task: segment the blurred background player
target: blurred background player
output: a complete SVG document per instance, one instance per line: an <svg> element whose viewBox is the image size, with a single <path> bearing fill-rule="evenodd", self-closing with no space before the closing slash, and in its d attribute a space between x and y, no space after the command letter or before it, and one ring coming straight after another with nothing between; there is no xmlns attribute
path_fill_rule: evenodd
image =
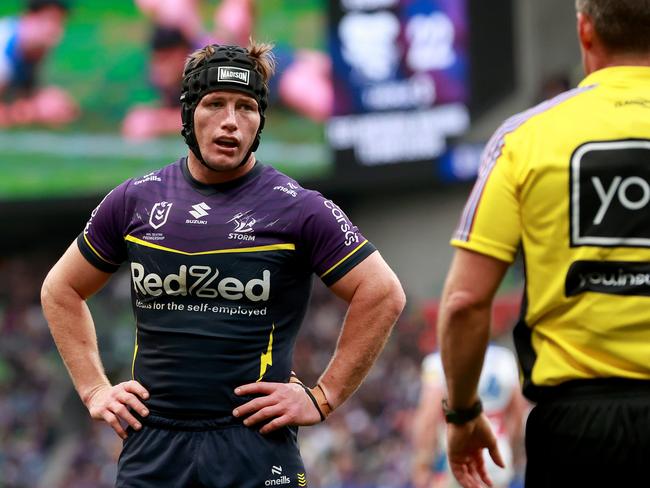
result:
<svg viewBox="0 0 650 488"><path fill-rule="evenodd" d="M177 73L178 57L185 44L189 44L185 54L197 47L213 43L246 46L253 32L255 13L253 0L222 0L213 12L213 27L211 31L204 31L200 13L200 2L196 0L136 0L136 5L147 16L151 18L154 24L151 46L150 77L151 83L159 94L159 107L137 106L128 113L123 123L122 132L127 138L144 139L162 135L177 134L180 129L180 119L173 116L172 103L168 96L175 80L166 74ZM278 102L301 115L318 122L324 121L331 115L333 104L333 87L331 81L331 61L325 53L308 49L295 49L286 44L274 46L276 71L269 84L269 100L271 104Z"/></svg>
<svg viewBox="0 0 650 488"><path fill-rule="evenodd" d="M159 102L155 105L137 105L129 111L123 122L122 133L129 138L138 139L144 139L169 134L177 134L181 128L180 103L182 75L185 61L192 48L192 43L179 28L155 25L150 39L149 79L151 84L159 94Z"/></svg>
<svg viewBox="0 0 650 488"><path fill-rule="evenodd" d="M39 72L47 56L62 38L69 7L65 0L27 0L25 13L17 17L0 18L0 126L9 126L31 124L62 125L73 121L78 115L79 111L76 103L64 89L53 86L39 86Z"/></svg>
<svg viewBox="0 0 650 488"><path fill-rule="evenodd" d="M499 447L506 463L505 470L486 459L489 473L495 488L505 488L511 486L522 466L523 435L524 417L526 409L525 401L521 395L515 356L510 349L492 343L488 347L478 389L486 414L496 434ZM420 398L413 425L413 450L412 483L415 488L428 488L446 486L458 486L449 470L445 449L445 419L441 404L446 395L446 387L440 352L434 352L425 357L422 364L422 377Z"/></svg>

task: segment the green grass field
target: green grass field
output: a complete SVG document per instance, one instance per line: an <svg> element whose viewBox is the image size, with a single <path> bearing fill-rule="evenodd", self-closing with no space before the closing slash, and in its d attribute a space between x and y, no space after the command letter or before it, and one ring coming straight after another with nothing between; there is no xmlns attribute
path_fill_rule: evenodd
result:
<svg viewBox="0 0 650 488"><path fill-rule="evenodd" d="M122 119L133 104L154 102L157 96L147 83L147 40L151 23L136 10L132 0L74 0L64 39L48 59L42 73L44 82L65 87L79 103L83 112L81 118L69 127L55 130L39 127L6 130L0 133L0 200L101 194L128 177L149 172L172 161L187 151L179 136L138 144L125 141L118 135ZM309 121L279 106L270 108L258 158L298 178L325 177L331 169L330 155L325 145L322 125ZM303 48L324 48L324 0L265 0L257 2L258 19L255 30L257 39L288 44ZM23 0L1 0L0 17L18 14ZM204 2L202 7L207 26L216 2Z"/></svg>

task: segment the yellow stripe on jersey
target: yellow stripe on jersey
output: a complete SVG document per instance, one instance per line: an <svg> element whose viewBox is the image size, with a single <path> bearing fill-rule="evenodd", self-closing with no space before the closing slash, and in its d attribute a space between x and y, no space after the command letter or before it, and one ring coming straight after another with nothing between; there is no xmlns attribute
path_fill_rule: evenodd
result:
<svg viewBox="0 0 650 488"><path fill-rule="evenodd" d="M269 336L269 340L266 353L262 353L260 359L260 375L256 382L260 382L267 370L268 366L272 366L272 356L273 340L274 322L272 325L272 329Z"/></svg>
<svg viewBox="0 0 650 488"><path fill-rule="evenodd" d="M329 274L341 264L358 251L365 245L369 242L366 240L363 242L353 250L340 260L331 267L324 273L320 276L321 279L328 275Z"/></svg>
<svg viewBox="0 0 650 488"><path fill-rule="evenodd" d="M103 261L107 263L116 266L118 265L106 259L93 247L88 238L86 234L83 235L85 241L88 246L93 252L93 253Z"/></svg>
<svg viewBox="0 0 650 488"><path fill-rule="evenodd" d="M134 348L134 352L132 362L132 379L135 380L135 378L134 371L136 358L138 350L137 331L137 327L136 325L135 343Z"/></svg>
<svg viewBox="0 0 650 488"><path fill-rule="evenodd" d="M260 252L282 250L295 250L295 244L291 243L271 244L271 245L242 248L221 249L208 251L192 252L188 252L170 248L145 241L130 235L126 235L125 240L140 245L151 248L174 253L190 256L220 254L237 253Z"/></svg>

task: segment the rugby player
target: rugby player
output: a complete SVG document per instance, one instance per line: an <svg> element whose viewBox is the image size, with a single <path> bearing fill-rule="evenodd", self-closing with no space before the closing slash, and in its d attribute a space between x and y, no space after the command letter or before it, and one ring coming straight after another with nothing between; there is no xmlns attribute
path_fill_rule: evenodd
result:
<svg viewBox="0 0 650 488"><path fill-rule="evenodd" d="M478 390L486 414L496 435L498 447L506 462L506 469L502 469L486 458L487 471L495 488L508 488L516 478L518 467L514 465L522 446L524 418L526 407L519 385L516 358L510 349L494 344L489 344L486 352L484 364L479 381ZM433 352L425 357L422 363L421 388L420 399L415 414L413 440L412 485L416 488L428 488L440 486L456 486L447 463L444 438L445 432L445 419L440 401L446 396L446 388L440 352Z"/></svg>
<svg viewBox="0 0 650 488"><path fill-rule="evenodd" d="M117 487L212 487L307 486L308 480L296 442L297 426L320 423L355 391L380 352L405 302L400 282L376 250L336 204L254 158L266 117L267 83L274 69L269 45L253 43L247 47L209 45L191 54L184 70L181 114L188 155L153 173L124 182L108 194L92 214L84 230L50 272L43 285L42 302L54 338L81 399L94 419L106 421L125 441L118 465ZM133 380L112 385L104 374L86 299L101 288L124 260L129 263L137 336L132 366ZM313 273L349 305L334 355L313 389L294 378L290 383L293 346L307 307Z"/></svg>
<svg viewBox="0 0 650 488"><path fill-rule="evenodd" d="M647 457L650 450L650 143L650 0L577 0L577 30L586 78L575 88L505 121L486 146L478 178L452 242L457 249L446 281L440 316L440 344L447 383L448 453L453 473L464 487L472 488L489 481L481 452L486 447L495 463L503 465L489 421L482 412L477 387L490 327L490 309L494 294L509 264L514 260L518 245L522 247L526 273L526 290L520 321L513 332L526 396L535 403L526 425L526 487L639 486L647 476Z"/></svg>

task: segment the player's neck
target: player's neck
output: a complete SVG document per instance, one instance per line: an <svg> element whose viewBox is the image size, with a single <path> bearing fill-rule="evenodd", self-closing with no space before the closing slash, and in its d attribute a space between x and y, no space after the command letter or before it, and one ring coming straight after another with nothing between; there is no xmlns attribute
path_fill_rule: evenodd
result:
<svg viewBox="0 0 650 488"><path fill-rule="evenodd" d="M252 170L256 162L255 155L251 154L246 163L238 167L228 170L210 169L200 162L193 152L189 150L187 161L188 169L192 177L197 181L201 183L210 185L224 183L240 178Z"/></svg>
<svg viewBox="0 0 650 488"><path fill-rule="evenodd" d="M586 58L585 71L589 74L599 70L611 67L630 66L650 67L650 53L640 55L638 54L616 54L596 56L592 56L591 59Z"/></svg>

